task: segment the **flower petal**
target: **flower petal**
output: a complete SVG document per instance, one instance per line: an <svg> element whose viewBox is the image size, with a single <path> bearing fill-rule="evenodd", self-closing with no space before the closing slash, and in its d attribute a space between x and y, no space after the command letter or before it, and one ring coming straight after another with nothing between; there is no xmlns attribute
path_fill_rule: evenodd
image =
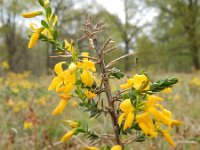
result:
<svg viewBox="0 0 200 150"><path fill-rule="evenodd" d="M134 109L130 100L131 99L126 99L120 103L120 109L124 112L132 112Z"/></svg>
<svg viewBox="0 0 200 150"><path fill-rule="evenodd" d="M130 114L129 112L125 120L124 127L123 129L126 130L127 128L131 128L132 125L134 120L134 115L131 111Z"/></svg>
<svg viewBox="0 0 200 150"><path fill-rule="evenodd" d="M87 70L84 69L82 74L81 75L81 79L84 84L90 87L92 86L94 82L94 78L92 74Z"/></svg>
<svg viewBox="0 0 200 150"><path fill-rule="evenodd" d="M119 116L118 121L118 125L121 126L123 120L126 114L127 113L123 113Z"/></svg>
<svg viewBox="0 0 200 150"><path fill-rule="evenodd" d="M61 114L64 110L67 104L68 100L62 99L61 99L58 105L54 110L52 113L52 115L56 115Z"/></svg>
<svg viewBox="0 0 200 150"><path fill-rule="evenodd" d="M59 62L61 63L57 63L54 68L54 70L58 76L61 76L63 72L63 70L62 65L66 62Z"/></svg>
<svg viewBox="0 0 200 150"><path fill-rule="evenodd" d="M61 139L61 142L64 142L68 140L75 134L76 130L77 129L72 129L74 130L71 130L64 135Z"/></svg>

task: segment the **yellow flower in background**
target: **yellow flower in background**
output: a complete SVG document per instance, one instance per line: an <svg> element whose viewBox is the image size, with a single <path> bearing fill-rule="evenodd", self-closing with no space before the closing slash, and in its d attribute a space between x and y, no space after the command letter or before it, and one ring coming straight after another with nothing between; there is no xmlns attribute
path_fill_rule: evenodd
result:
<svg viewBox="0 0 200 150"><path fill-rule="evenodd" d="M84 69L81 75L81 79L84 84L90 87L92 86L94 82L94 78L91 72L87 70Z"/></svg>
<svg viewBox="0 0 200 150"><path fill-rule="evenodd" d="M161 132L165 138L168 143L173 146L175 146L175 144L171 137L167 131L161 131Z"/></svg>
<svg viewBox="0 0 200 150"><path fill-rule="evenodd" d="M116 145L112 147L111 150L122 150L122 146L120 145Z"/></svg>
<svg viewBox="0 0 200 150"><path fill-rule="evenodd" d="M84 92L86 96L88 99L92 99L96 97L96 94L91 92L88 90L84 90Z"/></svg>
<svg viewBox="0 0 200 150"><path fill-rule="evenodd" d="M15 102L11 99L10 98L7 102L7 104L9 107L13 107L15 104Z"/></svg>
<svg viewBox="0 0 200 150"><path fill-rule="evenodd" d="M5 70L9 70L10 67L7 61L3 61L1 64L2 68Z"/></svg>
<svg viewBox="0 0 200 150"><path fill-rule="evenodd" d="M175 101L179 101L180 99L180 95L178 94L176 94L173 99Z"/></svg>
<svg viewBox="0 0 200 150"><path fill-rule="evenodd" d="M76 129L73 129L68 132L61 138L61 142L66 142L68 140L76 133Z"/></svg>
<svg viewBox="0 0 200 150"><path fill-rule="evenodd" d="M34 18L35 17L43 14L43 11L36 11L32 12L22 13L21 16L25 18Z"/></svg>
<svg viewBox="0 0 200 150"><path fill-rule="evenodd" d="M99 148L95 147L85 147L85 149L83 150L99 150Z"/></svg>
<svg viewBox="0 0 200 150"><path fill-rule="evenodd" d="M190 82L191 85L195 86L200 87L200 79L197 77L193 77Z"/></svg>
<svg viewBox="0 0 200 150"><path fill-rule="evenodd" d="M162 92L162 93L168 94L172 93L172 89L170 88L165 88Z"/></svg>
<svg viewBox="0 0 200 150"><path fill-rule="evenodd" d="M122 110L122 114L119 116L118 121L119 126L121 126L123 119L125 119L125 121L124 125L123 130L127 130L126 129L131 127L134 120L134 115L133 113L134 107L133 107L131 102L130 99L125 99L125 100L121 102L119 107L120 107L121 112Z"/></svg>
<svg viewBox="0 0 200 150"><path fill-rule="evenodd" d="M24 129L31 129L33 127L33 123L31 122L25 121L24 124Z"/></svg>
<svg viewBox="0 0 200 150"><path fill-rule="evenodd" d="M71 104L72 107L78 107L79 105L77 101L73 101Z"/></svg>
<svg viewBox="0 0 200 150"><path fill-rule="evenodd" d="M145 112L145 113L137 115L136 118L136 120L139 126L145 134L145 135L149 135L153 137L156 137L157 135L156 128L155 130L155 125L154 125L149 113L147 112Z"/></svg>
<svg viewBox="0 0 200 150"><path fill-rule="evenodd" d="M150 84L149 80L146 75L139 75L137 74L133 76L133 86L136 90L140 91L145 90L149 90L150 88Z"/></svg>
<svg viewBox="0 0 200 150"><path fill-rule="evenodd" d="M34 47L38 40L40 36L40 33L45 29L42 27L40 28L39 28L34 32L36 33L33 33L30 39L28 46L29 49Z"/></svg>

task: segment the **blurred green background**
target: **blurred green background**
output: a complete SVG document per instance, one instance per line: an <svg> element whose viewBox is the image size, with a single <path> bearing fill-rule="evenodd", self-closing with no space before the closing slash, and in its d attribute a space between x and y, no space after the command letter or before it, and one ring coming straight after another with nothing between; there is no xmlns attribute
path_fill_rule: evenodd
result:
<svg viewBox="0 0 200 150"><path fill-rule="evenodd" d="M176 148L170 147L164 139L160 138L143 142L142 144L135 143L127 149L146 149L152 150L162 149L195 150L200 149L200 130L199 126L200 122L199 112L200 100L200 60L199 56L200 42L200 0L90 0L51 0L51 4L53 9L59 17L58 26L59 34L60 39L75 40L84 35L83 24L89 14L95 22L99 20L105 21L108 25L107 30L102 33L101 42L105 41L109 36L114 41L117 49L106 56L106 62L125 54L134 52L135 54L125 59L120 60L116 65L124 72L127 72L130 76L143 70L147 71L151 79L156 80L169 76L174 76L178 78L179 82L172 90L170 94L163 93L161 94L166 100L164 103L165 107L172 111L173 117L183 121L184 125L172 131L172 136L177 144ZM61 59L51 58L48 56L56 55L53 48L49 45L40 41L32 50L27 48L28 43L29 23L34 22L39 23L40 18L32 19L25 19L20 16L21 13L40 9L38 2L34 0L22 1L24 0L0 0L0 123L0 149L19 149L23 150L28 149L66 149L79 150L84 144L88 145L90 143L83 137L77 137L65 144L61 144L58 142L61 136L68 130L63 124L63 120L70 119L81 119L86 121L90 121L89 125L100 133L110 132L109 125L106 124L109 118L104 119L101 117L97 120L87 120L87 113L81 113L75 108L79 107L77 103L70 102L68 107L62 115L58 117L52 117L51 112L58 103L59 98L53 93L46 90L52 78L52 72L54 65ZM32 128L24 129L24 122L32 120L36 121L36 128ZM115 93L120 84L125 82L125 78L123 81L111 81L113 90ZM81 44L82 51L90 51L88 45Z"/></svg>

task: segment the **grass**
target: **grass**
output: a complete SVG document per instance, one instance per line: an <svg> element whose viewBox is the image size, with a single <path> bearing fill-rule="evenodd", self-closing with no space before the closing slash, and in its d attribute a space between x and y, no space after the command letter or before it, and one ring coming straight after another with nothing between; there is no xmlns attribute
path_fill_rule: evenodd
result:
<svg viewBox="0 0 200 150"><path fill-rule="evenodd" d="M74 99L70 101L64 113L59 116L51 116L51 113L58 103L59 99L55 93L46 91L49 83L50 83L51 77L47 76L40 77L40 78L32 76L28 73L15 74L11 73L7 74L3 74L0 78L0 121L1 119L0 128L0 149L4 150L17 149L23 150L30 149L67 149L76 150L83 149L84 145L89 145L89 142L83 136L74 136L72 139L65 143L60 143L59 141L63 134L69 130L68 126L66 126L64 120L80 120L89 122L89 127L98 132L99 133L107 133L112 134L111 126L109 123L109 116L105 117L99 117L97 120L93 119L88 119L88 114L78 109L79 105L75 107L73 102L78 100ZM168 73L163 74L153 73L153 80L156 80L164 76L167 77L171 75L179 78L179 83L174 86L172 93L168 94L160 93L165 99L164 106L172 112L174 118L184 121L183 125L172 130L172 135L174 140L178 145L174 148L169 146L165 140L161 137L154 139L145 141L141 143L133 142L126 148L131 150L134 149L142 150L151 149L161 149L166 150L170 149L185 150L195 150L200 149L200 144L198 143L200 140L200 119L199 115L200 97L200 87L198 83L198 80L192 83L193 76L199 78L200 83L199 73L197 72L188 74L184 73ZM24 121L35 121L36 125L34 128L24 129ZM123 81L116 81L112 81L112 90L115 91ZM102 141L103 144L106 141Z"/></svg>

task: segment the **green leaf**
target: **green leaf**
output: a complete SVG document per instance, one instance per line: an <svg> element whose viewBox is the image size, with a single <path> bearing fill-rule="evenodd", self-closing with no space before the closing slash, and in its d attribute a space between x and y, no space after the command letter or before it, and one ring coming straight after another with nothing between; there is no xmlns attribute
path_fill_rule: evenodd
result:
<svg viewBox="0 0 200 150"><path fill-rule="evenodd" d="M44 28L48 29L49 27L47 23L45 22L47 21L41 20L41 23Z"/></svg>
<svg viewBox="0 0 200 150"><path fill-rule="evenodd" d="M178 82L178 79L173 77L170 77L162 80L158 80L158 81L153 83L150 88L150 91L154 92L158 92L164 90L166 88L171 87Z"/></svg>
<svg viewBox="0 0 200 150"><path fill-rule="evenodd" d="M50 24L52 24L54 21L56 15L55 14L54 12L50 20Z"/></svg>
<svg viewBox="0 0 200 150"><path fill-rule="evenodd" d="M119 70L120 69L114 68L113 68L110 72L109 77L119 79L123 78L123 77L126 75Z"/></svg>
<svg viewBox="0 0 200 150"><path fill-rule="evenodd" d="M46 16L48 19L51 15L52 11L50 7L47 7L46 10Z"/></svg>
<svg viewBox="0 0 200 150"><path fill-rule="evenodd" d="M42 0L38 0L39 4L43 7L44 7L44 1Z"/></svg>
<svg viewBox="0 0 200 150"><path fill-rule="evenodd" d="M53 32L53 39L56 40L57 40L58 36L58 32L59 31L55 30ZM62 45L60 47L62 50Z"/></svg>

